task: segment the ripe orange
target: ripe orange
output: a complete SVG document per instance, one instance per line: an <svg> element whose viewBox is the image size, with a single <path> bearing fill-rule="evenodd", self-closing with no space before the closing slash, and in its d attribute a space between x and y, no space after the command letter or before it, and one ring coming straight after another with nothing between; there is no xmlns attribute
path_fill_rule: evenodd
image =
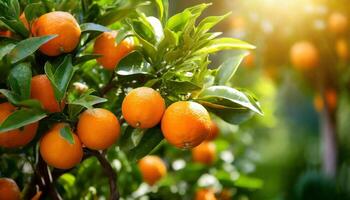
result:
<svg viewBox="0 0 350 200"><path fill-rule="evenodd" d="M210 123L210 127L208 137L205 139L211 141L215 139L216 139L219 134L219 130L220 131L217 125L214 121L211 121Z"/></svg>
<svg viewBox="0 0 350 200"><path fill-rule="evenodd" d="M163 161L157 156L156 156L148 155L150 156L146 156L143 158L138 162L138 166L139 168L144 181L150 185L153 185L163 177L166 175L167 171L166 167Z"/></svg>
<svg viewBox="0 0 350 200"><path fill-rule="evenodd" d="M195 200L216 200L215 194L212 190L208 189L201 189L197 191L196 194Z"/></svg>
<svg viewBox="0 0 350 200"><path fill-rule="evenodd" d="M20 20L29 31L29 24L25 16L25 15L24 11L20 16L19 18Z"/></svg>
<svg viewBox="0 0 350 200"><path fill-rule="evenodd" d="M37 130L38 126L37 122L26 126L24 127L25 128L8 131L4 133L0 133L0 147L11 148L16 148L24 146L30 142L35 137ZM0 105L0 124L5 121L5 120L11 113L15 111L15 107L8 103L3 103L1 104Z"/></svg>
<svg viewBox="0 0 350 200"><path fill-rule="evenodd" d="M334 12L329 16L328 21L328 27L329 31L335 34L339 34L344 33L347 31L348 25L348 21L347 17L343 14L339 12Z"/></svg>
<svg viewBox="0 0 350 200"><path fill-rule="evenodd" d="M78 44L80 39L81 31L79 25L75 19L70 13L66 12L58 11L47 13L41 16L33 22L31 31L33 36L58 35L57 37L51 40L40 47L41 52L46 55L51 56L57 56L63 53L68 53L74 50Z"/></svg>
<svg viewBox="0 0 350 200"><path fill-rule="evenodd" d="M325 96L328 108L331 110L329 111L334 111L336 109L337 105L337 92L333 89L327 89L325 92ZM324 102L322 98L319 94L317 94L314 99L314 106L316 110L316 111L321 112L324 108Z"/></svg>
<svg viewBox="0 0 350 200"><path fill-rule="evenodd" d="M64 106L64 102L60 102L62 103L60 105L57 100L55 98L54 90L50 81L47 77L46 75L37 75L32 78L31 83L31 98L36 99L41 102L42 105L44 109L50 112L59 112L63 110Z"/></svg>
<svg viewBox="0 0 350 200"><path fill-rule="evenodd" d="M134 89L127 94L123 101L122 106L122 110L123 116L128 123L130 125L135 128L140 128L144 129L154 127L160 122L165 110L165 102L161 95L158 92L151 88L145 87L141 87Z"/></svg>
<svg viewBox="0 0 350 200"><path fill-rule="evenodd" d="M194 162L200 163L204 164L209 165L213 164L216 158L216 151L215 144L211 142L207 141L205 141L196 147L192 149L192 158Z"/></svg>
<svg viewBox="0 0 350 200"><path fill-rule="evenodd" d="M41 191L37 191L37 193L30 199L33 200L39 200L42 194L42 192Z"/></svg>
<svg viewBox="0 0 350 200"><path fill-rule="evenodd" d="M94 44L94 53L97 54L101 54L102 56L98 58L97 57L97 62L102 65L105 69L112 70L114 70L120 61L134 49L134 44L132 39L128 38L127 38L123 40L118 44L116 43L116 39L118 32L116 31L113 31L109 32L105 32L100 35L96 40Z"/></svg>
<svg viewBox="0 0 350 200"><path fill-rule="evenodd" d="M11 37L11 32L8 30L0 30L0 36L7 37Z"/></svg>
<svg viewBox="0 0 350 200"><path fill-rule="evenodd" d="M83 156L83 151L81 143L77 135L73 133L74 144L72 144L64 138L60 133L61 129L65 126L69 126L68 124L61 123L57 124L42 137L40 141L40 154L47 164L56 168L63 169L69 169L80 163Z"/></svg>
<svg viewBox="0 0 350 200"><path fill-rule="evenodd" d="M336 47L335 45L337 55L340 59L345 60L347 60L349 57L349 49L347 41L344 39L338 39L336 42Z"/></svg>
<svg viewBox="0 0 350 200"><path fill-rule="evenodd" d="M255 64L255 56L251 51L243 60L243 65L247 68L253 68Z"/></svg>
<svg viewBox="0 0 350 200"><path fill-rule="evenodd" d="M20 193L21 193L19 188L16 183L13 179L5 178L0 178L0 200L20 200Z"/></svg>
<svg viewBox="0 0 350 200"><path fill-rule="evenodd" d="M307 70L312 69L318 66L319 62L319 53L317 49L311 42L305 41L301 41L296 43L292 46L290 53L290 58L292 63L297 70Z"/></svg>
<svg viewBox="0 0 350 200"><path fill-rule="evenodd" d="M208 135L209 127L211 120L208 112L202 105L195 102L187 101L181 101L174 103L167 108L163 116L161 123L161 128L164 136L167 141L171 144L179 148L192 148L198 145L206 139Z"/></svg>
<svg viewBox="0 0 350 200"><path fill-rule="evenodd" d="M95 108L84 111L81 115L78 123L77 128L78 135L84 145L91 149L102 150L106 149L112 145L116 142L120 135L120 127L119 122L117 118L113 113L108 110L100 108Z"/></svg>

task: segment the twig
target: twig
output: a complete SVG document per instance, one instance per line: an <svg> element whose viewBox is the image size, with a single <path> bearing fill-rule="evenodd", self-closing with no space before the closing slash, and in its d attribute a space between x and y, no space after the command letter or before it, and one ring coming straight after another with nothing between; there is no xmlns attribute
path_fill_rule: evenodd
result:
<svg viewBox="0 0 350 200"><path fill-rule="evenodd" d="M105 173L108 177L109 178L110 192L110 200L119 200L120 197L119 194L117 182L117 174L112 167L108 161L105 156L98 151L94 150L89 150L89 154L90 153L97 158L101 165Z"/></svg>

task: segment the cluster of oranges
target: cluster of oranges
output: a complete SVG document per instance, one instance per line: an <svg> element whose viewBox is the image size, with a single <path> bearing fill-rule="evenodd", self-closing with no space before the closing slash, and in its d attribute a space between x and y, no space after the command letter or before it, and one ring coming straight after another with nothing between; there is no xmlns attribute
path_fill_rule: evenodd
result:
<svg viewBox="0 0 350 200"><path fill-rule="evenodd" d="M147 87L142 87L131 90L126 96L122 104L122 114L128 124L135 128L146 129L151 128L160 124L164 137L170 144L182 149L192 149L193 161L206 164L214 163L215 158L215 145L211 142L218 134L218 127L211 119L207 110L200 104L190 101L181 101L173 103L167 109L164 100L158 91ZM69 169L81 162L83 155L83 147L95 150L103 150L108 148L116 142L120 135L120 125L116 116L108 110L100 108L86 110L81 113L76 128L64 123L55 124L41 137L39 147L42 158L51 166L61 169ZM47 56L56 56L74 51L80 41L81 31L79 25L73 16L67 12L55 11L43 15L29 24L22 13L21 17L22 22L30 31L32 36L56 35L56 37L40 47L40 51ZM102 55L96 61L106 69L113 70L122 58L134 50L133 40L129 38L124 39L118 45L116 41L117 33L116 31L102 33L96 40L94 46L94 53ZM55 99L53 86L46 75L42 74L33 77L31 81L31 98L38 100L47 112L62 112L65 106L65 101L59 102ZM38 128L38 121L19 129L5 132L0 134L0 147L11 148L16 148L24 146L31 142L35 136ZM159 157L147 156L139 162L140 169L146 182L152 185L166 174L166 167ZM9 103L1 103L0 108L0 122L2 123L16 108ZM67 131L71 133L72 139L68 140L62 136Z"/></svg>

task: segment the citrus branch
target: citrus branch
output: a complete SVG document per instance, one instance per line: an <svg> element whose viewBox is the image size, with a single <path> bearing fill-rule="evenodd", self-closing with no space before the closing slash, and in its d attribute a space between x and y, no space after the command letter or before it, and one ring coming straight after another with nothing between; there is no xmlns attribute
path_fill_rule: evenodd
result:
<svg viewBox="0 0 350 200"><path fill-rule="evenodd" d="M105 174L107 175L109 179L110 191L110 200L119 200L120 197L118 189L117 180L117 174L109 162L103 154L98 151L94 150L89 150L89 153L97 158L101 165L103 169Z"/></svg>

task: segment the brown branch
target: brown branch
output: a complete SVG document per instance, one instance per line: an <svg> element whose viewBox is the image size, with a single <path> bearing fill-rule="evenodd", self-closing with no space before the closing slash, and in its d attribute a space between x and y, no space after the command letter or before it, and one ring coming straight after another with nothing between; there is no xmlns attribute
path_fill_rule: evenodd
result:
<svg viewBox="0 0 350 200"><path fill-rule="evenodd" d="M109 180L110 190L110 200L119 200L120 197L119 194L117 182L117 174L109 162L103 154L98 151L94 150L89 150L89 153L97 158L101 165L104 171L104 173L108 176Z"/></svg>

